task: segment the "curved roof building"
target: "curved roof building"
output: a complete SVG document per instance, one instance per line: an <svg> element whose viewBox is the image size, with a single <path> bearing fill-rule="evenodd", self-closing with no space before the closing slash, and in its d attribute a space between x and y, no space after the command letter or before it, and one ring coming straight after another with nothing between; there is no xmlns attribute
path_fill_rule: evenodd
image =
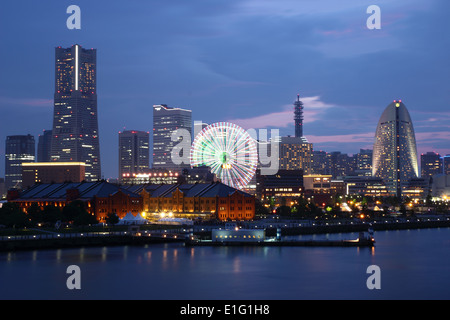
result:
<svg viewBox="0 0 450 320"><path fill-rule="evenodd" d="M382 114L377 126L373 151L372 175L383 179L390 192L398 197L402 196L402 187L407 185L409 179L418 177L418 166L417 153L414 129L409 113L405 106L401 100L395 100L388 105Z"/></svg>

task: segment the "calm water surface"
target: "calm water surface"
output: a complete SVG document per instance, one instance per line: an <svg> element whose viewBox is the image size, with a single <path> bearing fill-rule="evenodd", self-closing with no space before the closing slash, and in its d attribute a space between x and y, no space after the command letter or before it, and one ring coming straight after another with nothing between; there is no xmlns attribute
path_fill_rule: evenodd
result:
<svg viewBox="0 0 450 320"><path fill-rule="evenodd" d="M228 300L251 299L294 300L301 299L450 299L450 228L392 231L375 231L376 248L266 247L202 247L186 248L181 244L162 244L139 247L128 246L32 251L0 254L0 299L223 299ZM78 265L81 270L81 290L68 290L65 282L69 276L66 272L68 265ZM381 290L369 290L365 284L369 275L366 271L369 265L378 265L381 270ZM302 237L354 239L358 234L331 234Z"/></svg>

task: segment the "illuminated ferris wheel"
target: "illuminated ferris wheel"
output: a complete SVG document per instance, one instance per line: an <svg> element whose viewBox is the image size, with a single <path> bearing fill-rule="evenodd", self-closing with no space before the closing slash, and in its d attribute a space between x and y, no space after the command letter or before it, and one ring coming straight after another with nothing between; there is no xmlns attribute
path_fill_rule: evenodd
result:
<svg viewBox="0 0 450 320"><path fill-rule="evenodd" d="M212 172L225 184L238 189L243 189L250 181L254 175L256 170L258 158L256 142L244 129L232 123L224 122L219 122L206 126L195 138L190 151L190 163L192 167L202 166L206 166L210 167Z"/></svg>

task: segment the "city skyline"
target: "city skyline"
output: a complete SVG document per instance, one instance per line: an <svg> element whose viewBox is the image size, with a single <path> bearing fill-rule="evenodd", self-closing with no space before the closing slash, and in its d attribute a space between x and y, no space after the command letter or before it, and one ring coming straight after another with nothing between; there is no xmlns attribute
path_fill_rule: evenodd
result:
<svg viewBox="0 0 450 320"><path fill-rule="evenodd" d="M4 167L4 142L7 135L30 134L35 136L50 128L53 103L53 53L56 46L70 47L77 42L87 48L93 47L98 50L99 106L100 143L103 162L104 179L117 176L117 131L125 129L151 131L153 104L166 104L192 110L192 120L208 123L227 120L246 128L280 128L281 136L294 135L293 102L298 93L304 105L304 134L315 150L336 151L352 154L372 147L378 117L386 104L394 99L402 99L408 106L416 131L418 154L434 151L443 155L450 154L448 128L448 110L449 92L445 89L449 78L447 53L450 44L444 33L435 31L445 28L444 13L449 4L444 1L398 1L395 5L383 0L379 5L382 11L381 30L369 30L365 27L367 2L344 1L338 7L330 1L319 8L317 4L287 1L277 2L276 6L268 2L245 1L210 4L194 1L189 5L180 3L133 5L127 7L111 5L105 14L102 5L80 1L82 20L80 30L68 30L65 25L67 3L52 5L21 1L6 4L10 16L1 16L1 31L16 26L14 36L4 33L0 36L9 50L0 52L4 72L0 78L0 108L3 120L0 143L0 166ZM24 4L33 10L19 11ZM23 49L33 44L33 53ZM36 16L44 19L36 24ZM159 26L162 20L171 22ZM152 50L156 46L163 50Z"/></svg>

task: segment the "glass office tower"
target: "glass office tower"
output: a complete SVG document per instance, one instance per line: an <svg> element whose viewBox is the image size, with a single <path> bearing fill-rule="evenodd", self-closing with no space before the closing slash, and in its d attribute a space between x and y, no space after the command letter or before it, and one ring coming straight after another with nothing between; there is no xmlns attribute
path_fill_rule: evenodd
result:
<svg viewBox="0 0 450 320"><path fill-rule="evenodd" d="M382 114L377 126L373 151L372 175L383 179L391 194L401 198L402 192L402 188L407 186L408 180L418 177L418 162L415 135L413 125L408 111L400 99L395 101L388 105Z"/></svg>
<svg viewBox="0 0 450 320"><path fill-rule="evenodd" d="M126 175L133 176L133 174L146 173L149 169L149 132L133 130L129 130L127 131L119 132L119 179L123 179Z"/></svg>
<svg viewBox="0 0 450 320"><path fill-rule="evenodd" d="M190 168L190 164L175 164L171 158L171 154L173 147L180 143L176 141L174 142L171 138L172 132L178 129L186 129L191 135L191 143L192 141L192 111L184 109L168 107L167 105L153 105L153 168L173 170L185 168Z"/></svg>
<svg viewBox="0 0 450 320"><path fill-rule="evenodd" d="M61 162L85 162L85 169L86 181L95 181L101 179L99 136L98 128L96 68L96 49L85 49L77 44L69 48L57 47L55 51L55 78L54 111L51 150L51 160Z"/></svg>

